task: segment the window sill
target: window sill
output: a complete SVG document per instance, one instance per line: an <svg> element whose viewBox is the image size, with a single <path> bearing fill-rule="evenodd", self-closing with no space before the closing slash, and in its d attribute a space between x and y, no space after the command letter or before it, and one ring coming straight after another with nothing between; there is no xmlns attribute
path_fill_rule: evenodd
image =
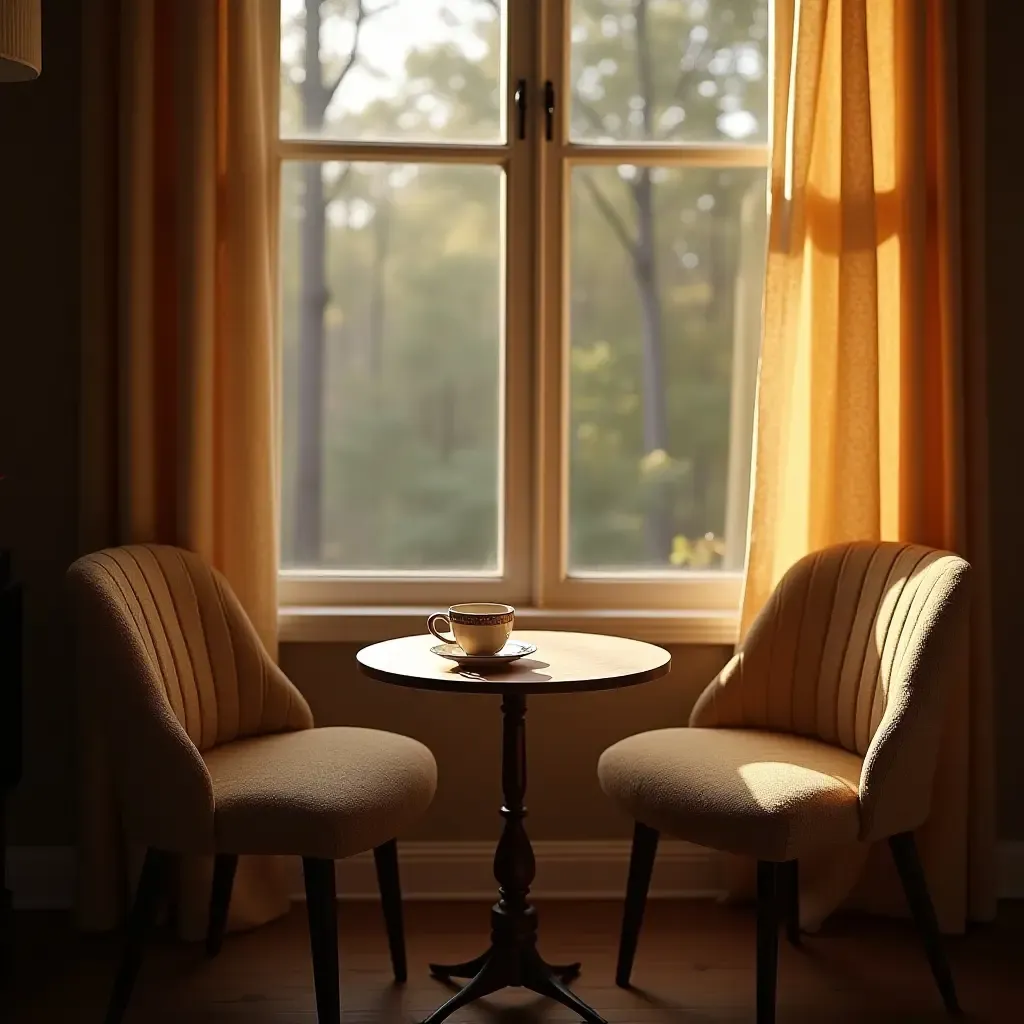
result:
<svg viewBox="0 0 1024 1024"><path fill-rule="evenodd" d="M516 626L523 629L576 631L623 636L660 644L734 645L738 638L739 615L732 611L684 611L580 610L519 608L516 613ZM341 642L370 643L401 636L426 632L425 621L434 608L404 607L353 607L292 605L279 608L279 637L282 643L307 642Z"/></svg>

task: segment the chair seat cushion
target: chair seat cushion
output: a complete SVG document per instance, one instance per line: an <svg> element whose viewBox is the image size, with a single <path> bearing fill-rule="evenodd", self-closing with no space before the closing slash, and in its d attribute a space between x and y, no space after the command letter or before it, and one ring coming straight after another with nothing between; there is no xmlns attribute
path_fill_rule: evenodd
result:
<svg viewBox="0 0 1024 1024"><path fill-rule="evenodd" d="M335 859L365 851L391 839L427 809L436 789L436 764L430 751L422 744L405 736L362 728L332 727L277 734L231 742L203 754L213 784L216 846L219 853L286 854Z"/></svg>
<svg viewBox="0 0 1024 1024"><path fill-rule="evenodd" d="M613 745L601 756L598 772L602 790L638 821L670 835L716 849L772 861L792 860L822 846L855 840L859 832L858 790L862 759L851 752L810 739L787 734L737 729L673 728L638 734Z"/></svg>

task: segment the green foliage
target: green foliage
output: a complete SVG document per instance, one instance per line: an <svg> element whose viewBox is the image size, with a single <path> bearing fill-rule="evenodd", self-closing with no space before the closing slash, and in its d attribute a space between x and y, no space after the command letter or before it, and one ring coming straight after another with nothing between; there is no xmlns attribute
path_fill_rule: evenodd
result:
<svg viewBox="0 0 1024 1024"><path fill-rule="evenodd" d="M497 565L501 430L502 172L487 166L362 164L326 165L327 268L323 564L359 569L493 568ZM723 557L737 267L756 277L762 266L743 264L743 233L764 237L763 210L741 215L745 197L765 190L763 169L576 167L571 183L570 558L579 568L649 567L711 568ZM573 135L581 141L704 143L766 136L768 83L765 68L766 0L577 0L572 49ZM370 44L357 60L363 79L346 80L328 110L324 132L335 137L493 142L498 131L500 28L491 0L448 0L454 38L410 47L400 74L370 67ZM284 361L284 559L290 564L296 493L296 377L301 306L301 224L306 211L299 167L287 165L282 184L282 265ZM334 76L347 57L323 45L326 36L350 45L356 0L322 3L321 58ZM284 124L302 122L296 67L300 62L301 9L285 33L282 102ZM654 310L663 371L652 395L648 373ZM643 410L663 400L667 420L655 445ZM638 32L638 7L647 13L646 52ZM667 521L667 535L651 528L658 515ZM653 199L646 210L640 196L646 184ZM372 88L384 75L390 88Z"/></svg>

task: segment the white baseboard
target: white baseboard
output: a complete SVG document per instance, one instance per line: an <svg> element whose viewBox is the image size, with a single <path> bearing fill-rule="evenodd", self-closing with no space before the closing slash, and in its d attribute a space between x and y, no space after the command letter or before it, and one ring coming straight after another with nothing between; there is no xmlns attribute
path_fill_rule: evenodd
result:
<svg viewBox="0 0 1024 1024"><path fill-rule="evenodd" d="M624 891L630 848L629 841L603 840L599 841L540 841L533 843L538 872L531 892L539 899L621 899ZM410 900L491 900L496 895L492 872L493 842L437 843L409 842L399 845L403 896ZM7 851L7 876L16 909L69 909L73 903L75 887L75 855L71 847L13 847ZM692 898L716 895L721 889L720 862L713 852L687 843L667 840L660 844L651 887L651 898ZM338 892L341 899L376 899L377 889L372 855L364 854L337 863ZM997 893L1002 899L1024 899L1024 841L1000 843L997 852ZM295 899L302 898L301 870L297 859L291 868L290 887Z"/></svg>

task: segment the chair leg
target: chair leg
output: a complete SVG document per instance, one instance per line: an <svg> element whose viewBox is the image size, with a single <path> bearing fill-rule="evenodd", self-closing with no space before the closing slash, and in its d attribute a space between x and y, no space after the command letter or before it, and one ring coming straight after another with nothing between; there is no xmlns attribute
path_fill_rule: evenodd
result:
<svg viewBox="0 0 1024 1024"><path fill-rule="evenodd" d="M397 844L394 839L373 849L378 883L395 981L400 984L405 983L407 979L407 968Z"/></svg>
<svg viewBox="0 0 1024 1024"><path fill-rule="evenodd" d="M303 858L303 868L306 894L318 1024L340 1024L340 1000L335 865L333 859Z"/></svg>
<svg viewBox="0 0 1024 1024"><path fill-rule="evenodd" d="M659 832L637 821L634 831L628 877L615 981L618 986L628 989L645 908L648 892L659 839Z"/></svg>
<svg viewBox="0 0 1024 1024"><path fill-rule="evenodd" d="M801 945L799 893L799 868L797 859L778 864L781 911L785 924L787 938L791 945L797 946Z"/></svg>
<svg viewBox="0 0 1024 1024"><path fill-rule="evenodd" d="M889 845L915 923L923 941L929 964L947 1010L952 1014L959 1014L960 1010L951 969L944 951L935 913L912 831L890 836Z"/></svg>
<svg viewBox="0 0 1024 1024"><path fill-rule="evenodd" d="M756 974L756 1024L774 1024L776 1012L776 995L778 944L778 898L779 866L773 862L759 861L757 867L757 951Z"/></svg>
<svg viewBox="0 0 1024 1024"><path fill-rule="evenodd" d="M238 859L236 854L218 854L215 859L206 943L207 955L213 957L220 952L225 931Z"/></svg>
<svg viewBox="0 0 1024 1024"><path fill-rule="evenodd" d="M106 1024L120 1024L128 1006L140 968L146 940L155 922L161 896L166 892L173 856L167 852L150 848L147 852L139 879L133 905L128 919L122 959L107 1009Z"/></svg>

